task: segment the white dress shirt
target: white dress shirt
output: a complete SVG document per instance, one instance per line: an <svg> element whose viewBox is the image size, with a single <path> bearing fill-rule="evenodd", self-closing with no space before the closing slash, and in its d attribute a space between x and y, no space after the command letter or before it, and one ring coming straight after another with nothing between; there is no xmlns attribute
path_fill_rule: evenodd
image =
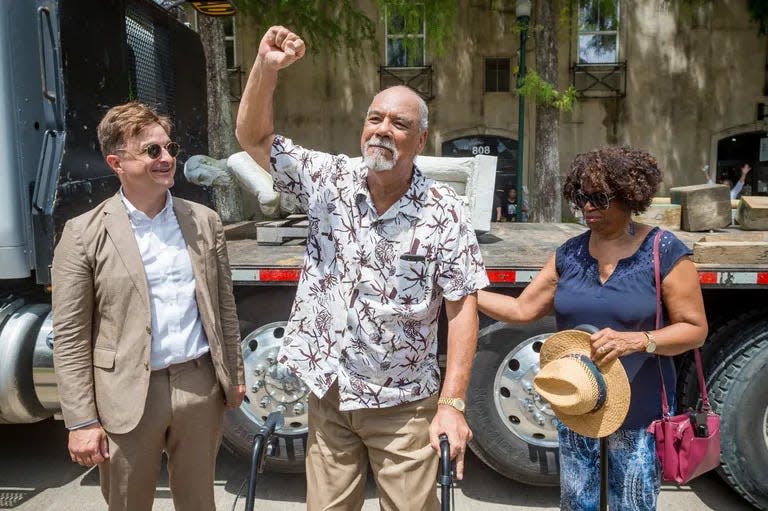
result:
<svg viewBox="0 0 768 511"><path fill-rule="evenodd" d="M151 363L152 371L197 358L209 351L209 345L200 320L195 294L195 279L187 247L173 209L172 196L168 191L165 208L153 218L135 208L125 196L121 188L120 193L128 215L142 259L147 279L152 320Z"/></svg>

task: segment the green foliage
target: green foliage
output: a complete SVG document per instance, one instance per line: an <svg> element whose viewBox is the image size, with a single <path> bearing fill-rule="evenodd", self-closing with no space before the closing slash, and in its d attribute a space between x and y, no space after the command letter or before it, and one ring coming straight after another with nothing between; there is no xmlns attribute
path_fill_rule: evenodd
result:
<svg viewBox="0 0 768 511"><path fill-rule="evenodd" d="M378 51L375 22L357 8L355 0L340 0L332 2L325 0L237 0L238 12L248 17L253 24L265 29L270 26L279 24L288 27L301 35L309 47L323 47L334 53L345 50L357 61L370 50Z"/></svg>
<svg viewBox="0 0 768 511"><path fill-rule="evenodd" d="M428 48L432 54L440 56L445 54L448 45L454 34L459 3L455 0L426 0L419 2L411 0L376 0L382 21L386 22L385 17L396 13L398 18L402 20L404 25L401 33L406 34L421 33L424 22ZM406 39L406 47L412 47L415 42L411 39Z"/></svg>
<svg viewBox="0 0 768 511"><path fill-rule="evenodd" d="M324 47L332 52L347 51L357 61L369 52L378 53L380 44L376 36L376 22L358 8L359 2L355 0L237 0L238 11L249 18L252 23L264 29L272 25L278 24L288 27L301 35L310 47ZM386 12L396 12L404 23L402 34L422 32L422 22L426 21L427 48L435 55L443 55L453 35L458 8L456 0L426 0L419 2L408 0L376 0L382 23ZM414 39L405 38L406 47L414 44Z"/></svg>
<svg viewBox="0 0 768 511"><path fill-rule="evenodd" d="M573 85L569 86L565 91L561 92L557 90L552 84L544 80L534 71L528 71L522 80L517 92L526 97L534 99L537 102L552 106L561 111L571 111L577 99L577 91Z"/></svg>

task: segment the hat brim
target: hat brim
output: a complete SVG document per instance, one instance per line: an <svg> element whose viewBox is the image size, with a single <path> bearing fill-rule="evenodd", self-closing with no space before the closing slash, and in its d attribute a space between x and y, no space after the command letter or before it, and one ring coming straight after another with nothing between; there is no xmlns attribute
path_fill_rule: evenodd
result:
<svg viewBox="0 0 768 511"><path fill-rule="evenodd" d="M599 410L581 415L570 415L563 413L554 407L551 407L558 419L575 432L587 437L596 438L601 438L609 435L616 431L623 423L629 410L631 391L626 371L618 359L607 363L597 365L605 380L607 391L606 401ZM565 330L552 334L543 344L540 351L540 367L553 360L561 358L566 355L576 353L591 357L591 349L590 334L580 330Z"/></svg>

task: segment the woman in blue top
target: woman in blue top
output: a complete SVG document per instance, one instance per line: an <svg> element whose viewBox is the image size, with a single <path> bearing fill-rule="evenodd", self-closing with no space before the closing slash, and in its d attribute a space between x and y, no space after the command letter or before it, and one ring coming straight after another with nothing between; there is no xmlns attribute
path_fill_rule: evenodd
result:
<svg viewBox="0 0 768 511"><path fill-rule="evenodd" d="M609 467L609 508L623 511L654 510L660 487L660 474L656 460L654 439L645 429L661 415L661 392L657 354L662 369L670 403L674 403L676 375L672 357L704 344L708 329L698 275L687 247L668 231L662 234L659 251L665 326L656 330L656 297L653 256L653 240L658 228L632 222L631 215L646 210L657 190L661 175L656 159L644 152L626 147L607 147L578 155L571 166L564 185L564 197L581 210L589 230L564 242L518 298L480 291L478 298L479 310L495 319L513 323L534 321L554 311L559 331L590 323L601 330L591 336L592 358L597 364L619 358L627 373L632 391L629 412L621 428L608 437ZM561 487L561 510L597 510L599 501L599 441L584 437L559 424Z"/></svg>

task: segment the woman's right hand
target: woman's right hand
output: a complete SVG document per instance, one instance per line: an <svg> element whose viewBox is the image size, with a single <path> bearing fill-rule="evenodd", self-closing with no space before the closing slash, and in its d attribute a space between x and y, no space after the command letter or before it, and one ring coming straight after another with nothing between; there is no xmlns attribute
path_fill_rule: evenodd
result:
<svg viewBox="0 0 768 511"><path fill-rule="evenodd" d="M602 364L610 362L617 359L622 356L637 352L645 351L646 339L644 332L624 332L616 331L610 328L604 328L590 337L592 350L591 358L597 364Z"/></svg>

